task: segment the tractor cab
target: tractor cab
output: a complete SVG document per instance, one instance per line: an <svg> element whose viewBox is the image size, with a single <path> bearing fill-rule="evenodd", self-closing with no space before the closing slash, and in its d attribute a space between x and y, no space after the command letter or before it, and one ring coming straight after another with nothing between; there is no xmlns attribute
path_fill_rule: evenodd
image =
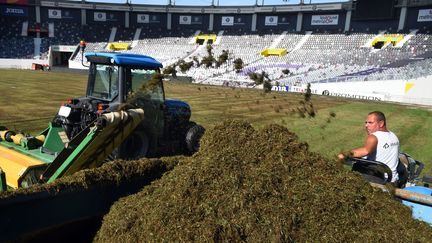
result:
<svg viewBox="0 0 432 243"><path fill-rule="evenodd" d="M102 114L115 111L139 108L145 110L145 117L142 122L120 148L115 150L112 158L134 159L146 156L150 147L154 145L163 134L165 129L164 118L165 98L161 72L160 71L162 64L151 57L135 54L108 52L91 52L84 55L89 63L89 71L86 96L72 99L68 103L61 107L59 112L55 119L55 123L61 125L66 132L69 139L71 139L78 135L84 128Z"/></svg>
<svg viewBox="0 0 432 243"><path fill-rule="evenodd" d="M79 134L83 128L87 126L91 123L100 115L105 113L134 108L132 109L140 108L144 110L146 114L144 120L138 129L147 131L153 137L158 137L162 136L164 125L164 117L163 106L165 99L162 77L160 73L161 63L150 57L142 55L122 53L106 52L91 52L84 55L89 63L89 71L86 96L72 99L60 108L58 115L54 118L54 123L62 126L70 140ZM138 146L132 150L137 151L136 154L132 153L132 158L143 157L147 150L140 152L140 148L147 147L148 141L140 134L138 138L130 142ZM124 152L125 156L129 152Z"/></svg>
<svg viewBox="0 0 432 243"><path fill-rule="evenodd" d="M102 53L87 53L85 56L90 63L88 84L87 89L87 97L89 97L110 103L122 103L127 102L130 95L139 93L147 97L144 98L158 101L162 103L165 99L164 94L160 71L162 64L150 57L140 55L119 53Z"/></svg>

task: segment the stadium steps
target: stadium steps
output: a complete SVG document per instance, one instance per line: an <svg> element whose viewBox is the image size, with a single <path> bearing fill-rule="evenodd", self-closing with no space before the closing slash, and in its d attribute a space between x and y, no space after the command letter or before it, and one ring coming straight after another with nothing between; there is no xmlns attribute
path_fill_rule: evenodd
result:
<svg viewBox="0 0 432 243"><path fill-rule="evenodd" d="M393 47L397 48L400 48L410 39L416 34L418 30L416 29L412 30L411 30L409 34L405 35L403 39L397 43L398 44Z"/></svg>
<svg viewBox="0 0 432 243"><path fill-rule="evenodd" d="M164 67L169 66L181 60L185 60L186 61L187 59L191 59L198 53L204 48L207 46L207 41L206 41L202 44L204 45L198 45L198 47L189 54L180 58L176 60L165 62L163 62L163 65ZM193 42L192 44L194 44Z"/></svg>
<svg viewBox="0 0 432 243"><path fill-rule="evenodd" d="M195 37L199 35L201 31L200 30L196 30L198 31L195 31L194 35L192 36L188 44L195 44Z"/></svg>
<svg viewBox="0 0 432 243"><path fill-rule="evenodd" d="M283 40L287 33L287 31L283 31L283 33L274 40L272 44L271 44L269 48L276 48L282 40Z"/></svg>
<svg viewBox="0 0 432 243"><path fill-rule="evenodd" d="M112 27L109 39L109 41L107 42L111 43L109 42L114 42L117 30L117 27Z"/></svg>
<svg viewBox="0 0 432 243"><path fill-rule="evenodd" d="M219 44L221 41L221 39L223 35L224 31L222 30L218 32L216 40L214 44Z"/></svg>
<svg viewBox="0 0 432 243"><path fill-rule="evenodd" d="M211 80L219 77L223 77L223 75L228 74L232 72L235 72L235 68L233 67L229 67L231 68L227 68L225 72L217 74L217 75L205 78L199 82L197 83L205 83L211 81ZM243 67L243 69L247 67L264 59L262 56L261 58L254 60Z"/></svg>
<svg viewBox="0 0 432 243"><path fill-rule="evenodd" d="M389 42L387 43L380 48L382 50L383 50L389 46L391 46L393 45Z"/></svg>
<svg viewBox="0 0 432 243"><path fill-rule="evenodd" d="M198 45L198 47L188 55L181 59L188 59L188 58L192 59L193 56L198 55L195 53L198 53L207 46L207 41L205 41L202 45Z"/></svg>
<svg viewBox="0 0 432 243"><path fill-rule="evenodd" d="M135 32L135 33L132 43L131 47L133 48L134 47L138 44L139 39L141 32L142 29L141 28L137 28Z"/></svg>
<svg viewBox="0 0 432 243"><path fill-rule="evenodd" d="M308 40L312 33L312 31L307 31L305 34L300 40L297 44L291 51L292 52L297 50L301 48L306 41Z"/></svg>
<svg viewBox="0 0 432 243"><path fill-rule="evenodd" d="M28 36L28 30L29 26L28 21L24 21L22 24L21 32L21 36Z"/></svg>

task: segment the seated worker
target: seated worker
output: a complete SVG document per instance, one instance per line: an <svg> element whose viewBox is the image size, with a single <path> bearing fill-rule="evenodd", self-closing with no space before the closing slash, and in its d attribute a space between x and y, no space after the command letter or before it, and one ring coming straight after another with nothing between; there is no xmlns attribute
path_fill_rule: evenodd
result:
<svg viewBox="0 0 432 243"><path fill-rule="evenodd" d="M392 182L397 182L398 178L397 168L399 160L399 141L396 135L392 131L387 130L386 125L386 120L385 116L382 112L378 111L374 111L369 113L367 117L365 123L365 127L368 135L363 147L356 148L351 150L352 157L362 157L367 156L367 159L381 162L385 164L389 167L392 172ZM339 154L337 159L344 160L345 158L344 154Z"/></svg>

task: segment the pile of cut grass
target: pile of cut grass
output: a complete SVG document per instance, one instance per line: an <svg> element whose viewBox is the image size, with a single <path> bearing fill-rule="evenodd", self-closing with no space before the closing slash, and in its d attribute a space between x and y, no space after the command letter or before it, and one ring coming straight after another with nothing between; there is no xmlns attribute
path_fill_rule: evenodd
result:
<svg viewBox="0 0 432 243"><path fill-rule="evenodd" d="M95 239L96 242L169 242L190 241L201 242L242 241L265 242L321 242L347 242L352 241L375 242L387 242L395 240L399 242L428 242L432 237L432 229L425 223L412 219L410 209L397 202L388 194L373 188L358 175L344 169L342 165L324 158L318 154L310 152L306 143L299 142L297 136L286 128L278 125L269 125L257 132L248 122L234 121L226 121L208 130L203 138L201 150L192 157L183 159L173 170L138 193L121 199L112 206L109 213L104 217L102 226Z"/></svg>
<svg viewBox="0 0 432 243"><path fill-rule="evenodd" d="M168 158L152 159L143 159L135 161L124 161L120 160L106 163L101 167L83 170L71 175L56 180L52 183L48 183L6 192L0 192L0 213L2 217L2 229L5 233L0 234L0 241L26 242L53 241L65 241L89 242L97 231L99 227L98 217L101 217L109 211L110 205L119 198L135 193L173 168L182 158L182 156ZM21 225L19 221L30 222L34 223ZM36 210L28 215L29 210ZM17 215L21 215L20 220L17 220ZM60 225L53 225L56 221ZM72 219L76 223L70 223Z"/></svg>
<svg viewBox="0 0 432 243"><path fill-rule="evenodd" d="M158 159L148 159L144 158L140 160L132 161L117 160L103 164L101 167L97 168L81 170L70 176L62 177L51 183L39 184L26 188L21 188L17 190L6 191L0 193L0 199L6 198L9 199L42 192L52 195L73 191L76 192L86 191L90 188L115 188L121 185L136 183L138 187L141 184L141 187L160 177L166 172L173 169L178 162L184 157L181 156L176 156L172 157L166 157Z"/></svg>

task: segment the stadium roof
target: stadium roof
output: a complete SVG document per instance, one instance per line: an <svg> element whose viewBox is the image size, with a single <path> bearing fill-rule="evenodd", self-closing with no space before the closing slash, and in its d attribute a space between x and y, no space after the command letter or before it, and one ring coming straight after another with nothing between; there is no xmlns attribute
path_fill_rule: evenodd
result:
<svg viewBox="0 0 432 243"><path fill-rule="evenodd" d="M139 4L162 5L174 5L185 6L183 5L192 6L209 6L213 5L218 6L237 6L270 5L285 5L302 4L300 3L309 4L329 3L340 2L347 2L351 0L238 0L234 1L228 0L167 0L163 1L157 0L86 0L86 2L103 3L117 3L122 4L126 3L133 4ZM71 0L80 2L81 0Z"/></svg>

